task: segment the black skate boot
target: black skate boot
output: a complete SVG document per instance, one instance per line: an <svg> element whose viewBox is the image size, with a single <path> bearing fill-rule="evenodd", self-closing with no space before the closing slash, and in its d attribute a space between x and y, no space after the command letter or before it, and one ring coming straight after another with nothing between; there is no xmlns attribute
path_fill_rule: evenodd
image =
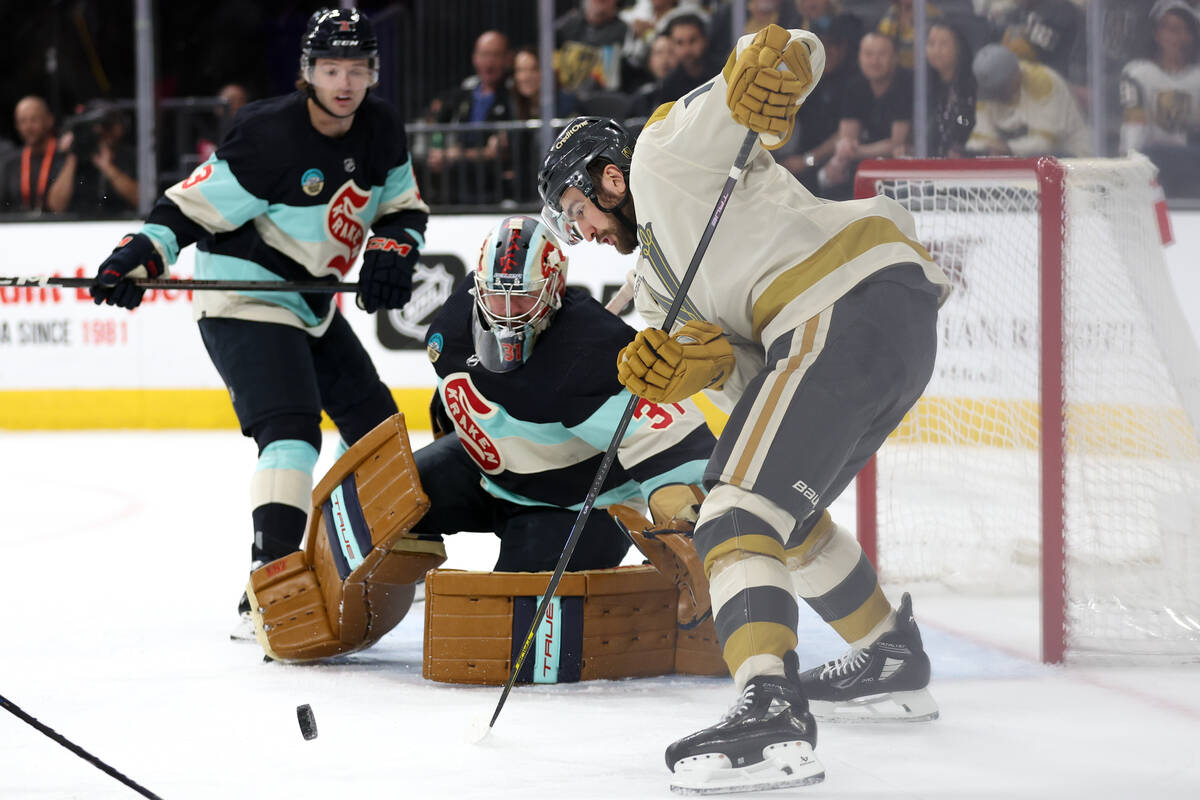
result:
<svg viewBox="0 0 1200 800"><path fill-rule="evenodd" d="M910 595L904 593L897 611L895 627L866 648L853 650L839 658L802 673L799 678L813 714L820 720L848 722L903 721L923 721L936 719L939 713L937 704L927 689L930 677L930 662L923 648L921 637L913 616Z"/></svg>
<svg viewBox="0 0 1200 800"><path fill-rule="evenodd" d="M815 783L824 780L824 769L813 753L816 742L816 726L798 681L795 653L784 659L787 677L759 676L750 680L735 706L716 724L678 740L667 748L666 761L673 774L671 791L681 794L715 794L773 789Z"/></svg>

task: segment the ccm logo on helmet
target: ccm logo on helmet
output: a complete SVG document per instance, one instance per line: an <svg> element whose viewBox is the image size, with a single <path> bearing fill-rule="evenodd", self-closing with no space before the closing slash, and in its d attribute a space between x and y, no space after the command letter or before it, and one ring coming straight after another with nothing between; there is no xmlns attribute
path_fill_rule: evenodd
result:
<svg viewBox="0 0 1200 800"><path fill-rule="evenodd" d="M573 134L582 128L591 124L590 121L584 121L577 124L565 132L553 146L555 150L560 149Z"/></svg>

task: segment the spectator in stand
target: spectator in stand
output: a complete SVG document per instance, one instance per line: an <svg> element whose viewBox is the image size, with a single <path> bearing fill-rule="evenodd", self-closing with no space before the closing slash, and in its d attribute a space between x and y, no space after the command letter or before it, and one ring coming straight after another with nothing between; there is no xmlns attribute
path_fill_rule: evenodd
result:
<svg viewBox="0 0 1200 800"><path fill-rule="evenodd" d="M536 175L542 159L538 129L517 131L503 131L496 134L497 142L488 148L507 155L501 156L505 164L504 177L508 187L504 198L522 202L537 202ZM517 49L514 59L510 108L512 120L541 119L541 72L538 50L527 46ZM578 99L571 93L558 89L555 95L554 117L571 118L577 113Z"/></svg>
<svg viewBox="0 0 1200 800"><path fill-rule="evenodd" d="M893 40L896 46L898 64L901 68L912 70L916 61L914 54L914 40L915 34L913 0L892 0L891 6L880 20L876 28L877 32ZM926 8L927 19L932 20L941 16L941 11L934 5L927 3Z"/></svg>
<svg viewBox="0 0 1200 800"><path fill-rule="evenodd" d="M126 216L138 210L137 155L134 146L126 140L127 127L124 113L107 101L94 101L88 105L64 139L64 145L71 148L76 157L75 184L70 204L70 210L83 216L95 217Z"/></svg>
<svg viewBox="0 0 1200 800"><path fill-rule="evenodd" d="M819 188L818 173L834 154L838 138L842 105L842 97L851 81L859 74L856 58L864 31L862 20L851 14L839 14L817 33L825 51L825 66L822 78L802 104L796 116L796 132L782 148L772 152L776 159L791 171L810 191L817 192Z"/></svg>
<svg viewBox="0 0 1200 800"><path fill-rule="evenodd" d="M1000 15L1000 28L1003 33L1003 44L1011 50L1022 60L1046 65L1063 77L1073 77L1083 66L1083 59L1073 52L1083 23L1080 8L1069 0L1016 0L1016 5L1006 14Z"/></svg>
<svg viewBox="0 0 1200 800"><path fill-rule="evenodd" d="M500 192L499 139L488 132L466 132L434 135L427 156L427 166L431 176L427 190L441 202L477 204L498 201ZM435 120L440 123L495 122L511 119L511 103L508 78L512 60L508 39L502 32L492 30L483 32L476 40L472 55L473 73L439 102Z"/></svg>
<svg viewBox="0 0 1200 800"><path fill-rule="evenodd" d="M665 33L659 33L652 44L647 64L651 78L632 93L629 113L631 117L649 117L662 102L663 83L665 79L675 68L678 61L673 40Z"/></svg>
<svg viewBox="0 0 1200 800"><path fill-rule="evenodd" d="M1182 0L1159 0L1149 12L1154 25L1152 58L1131 61L1122 71L1120 93L1124 113L1120 133L1120 151L1138 150L1149 156L1159 168L1158 179L1169 196L1200 196L1200 64L1197 59L1200 48L1200 18L1195 10Z"/></svg>
<svg viewBox="0 0 1200 800"><path fill-rule="evenodd" d="M214 108L212 118L197 138L197 152L202 162L211 156L220 141L231 126L236 113L251 99L248 91L243 85L236 83L225 84L217 93L216 97L225 103Z"/></svg>
<svg viewBox="0 0 1200 800"><path fill-rule="evenodd" d="M622 91L623 50L629 31L628 25L618 16L618 0L581 0L580 6L561 16L555 23L556 61L555 68L564 89L582 95L596 91Z"/></svg>
<svg viewBox="0 0 1200 800"><path fill-rule="evenodd" d="M930 24L926 44L926 58L928 63L930 98L928 156L962 158L966 151L966 143L975 125L977 88L972 66L973 55L964 34L955 26L942 21Z"/></svg>
<svg viewBox="0 0 1200 800"><path fill-rule="evenodd" d="M14 109L15 126L23 143L22 148L10 150L0 165L0 210L10 212L62 212L68 209L73 188L76 158L55 135L55 119L46 101L40 97L31 95L20 99Z"/></svg>
<svg viewBox="0 0 1200 800"><path fill-rule="evenodd" d="M1065 80L1049 66L1020 61L1012 51L999 44L989 44L980 49L973 60L973 70L978 86L978 98L975 127L967 142L968 151L979 154L1021 156L1054 155L1085 157L1092 154L1088 130L1078 106Z"/></svg>
<svg viewBox="0 0 1200 800"><path fill-rule="evenodd" d="M877 32L869 32L860 42L858 60L860 74L848 83L844 93L837 140L833 156L818 173L820 193L829 199L846 199L851 195L853 168L862 159L898 157L907 153L912 124L913 92L911 71L899 68L894 40Z"/></svg>
<svg viewBox="0 0 1200 800"><path fill-rule="evenodd" d="M710 26L710 48L713 53L727 54L733 49L736 39L745 34L753 34L764 28L769 24L777 24L787 29L800 28L800 14L792 0L745 0L745 26L742 32L734 37L732 29L732 4L727 2L717 7L712 16Z"/></svg>
<svg viewBox="0 0 1200 800"><path fill-rule="evenodd" d="M835 19L840 16L851 16L858 20L861 27L861 19L853 15L843 11L839 0L792 0L799 18L799 27L813 32L822 37L829 29Z"/></svg>
<svg viewBox="0 0 1200 800"><path fill-rule="evenodd" d="M706 18L707 16L700 8L698 0L638 0L632 6L620 12L619 16L627 25L629 29L623 52L626 65L636 82L628 84L640 86L657 79L652 73L649 62L654 42L664 31L671 18L681 13L694 13Z"/></svg>
<svg viewBox="0 0 1200 800"><path fill-rule="evenodd" d="M665 31L674 45L677 65L663 80L659 100L659 104L679 99L712 77L721 67L711 55L712 51L708 46L707 26L702 18L695 14L683 14L672 18Z"/></svg>

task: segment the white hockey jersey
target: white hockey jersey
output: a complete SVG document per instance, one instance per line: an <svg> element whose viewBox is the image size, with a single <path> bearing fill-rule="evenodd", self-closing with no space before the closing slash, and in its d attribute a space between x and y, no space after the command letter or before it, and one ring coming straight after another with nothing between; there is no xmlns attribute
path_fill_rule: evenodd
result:
<svg viewBox="0 0 1200 800"><path fill-rule="evenodd" d="M1153 61L1141 59L1129 62L1123 69L1120 86L1120 95L1124 113L1121 131L1121 150L1138 149L1148 145L1187 145L1190 137L1194 140L1200 137L1200 64L1194 63L1176 73L1167 73Z"/></svg>
<svg viewBox="0 0 1200 800"><path fill-rule="evenodd" d="M976 124L966 146L971 152L986 152L992 143L1005 143L1014 156L1063 155L1082 158L1092 155L1089 132L1078 105L1066 81L1049 67L1028 62L1020 62L1021 84L1017 100L1013 104L980 100L977 105Z"/></svg>
<svg viewBox="0 0 1200 800"><path fill-rule="evenodd" d="M835 202L816 198L758 142L730 199L681 309L679 320L704 319L720 326L735 346L736 370L721 392L707 393L722 409L730 410L749 380L764 367L766 348L779 337L805 323L873 273L899 263L919 263L930 281L948 288L947 279L917 239L912 216L895 201L879 196L862 200ZM629 186L635 202L641 248L635 271L635 305L648 324L662 324L748 130L733 120L726 104L726 78L719 74L684 97L657 109L638 138L632 161ZM821 78L825 53L815 34L792 29L792 40L802 39L810 49L815 82ZM750 44L752 35L739 39L738 51Z"/></svg>

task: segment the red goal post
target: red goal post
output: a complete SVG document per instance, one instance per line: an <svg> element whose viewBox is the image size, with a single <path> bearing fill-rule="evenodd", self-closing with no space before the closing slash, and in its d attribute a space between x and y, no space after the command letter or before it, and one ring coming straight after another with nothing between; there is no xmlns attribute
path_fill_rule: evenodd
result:
<svg viewBox="0 0 1200 800"><path fill-rule="evenodd" d="M891 195L913 212L919 237L956 285L939 322L939 365L922 401L857 478L859 542L886 581L940 581L999 592L1036 591L1040 596L1042 660L1061 663L1068 654L1129 657L1200 654L1200 570L1200 508L1181 524L1175 507L1200 485L1196 348L1178 307L1162 258L1162 203L1149 161L1139 156L1125 159L1060 160L1003 158L866 161L857 170L855 196ZM967 513L940 513L962 499L974 506ZM1109 511L1126 489L1132 510ZM984 473L979 490L969 487L976 471ZM1010 500L991 501L989 490Z"/></svg>

